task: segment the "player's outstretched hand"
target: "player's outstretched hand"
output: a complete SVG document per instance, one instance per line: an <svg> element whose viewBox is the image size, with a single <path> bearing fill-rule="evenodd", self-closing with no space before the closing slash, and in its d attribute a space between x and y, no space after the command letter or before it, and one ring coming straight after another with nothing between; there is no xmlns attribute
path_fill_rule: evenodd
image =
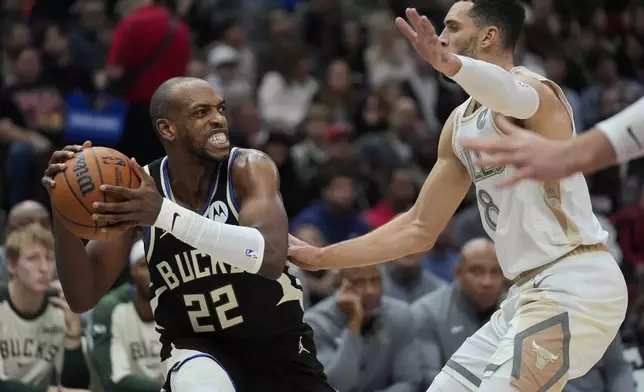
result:
<svg viewBox="0 0 644 392"><path fill-rule="evenodd" d="M69 145L60 150L53 153L41 182L49 193L56 185L53 178L57 173L65 171L67 167L66 162L74 157L75 153L82 151L84 149L89 148L93 145L89 140L80 145Z"/></svg>
<svg viewBox="0 0 644 392"><path fill-rule="evenodd" d="M504 116L495 116L495 123L506 136L485 138L486 137L470 138L463 137L459 141L462 147L469 150L488 153L475 163L482 167L496 167L510 165L516 168L514 175L506 179L497 186L502 187L508 187L521 181L530 179L543 181L548 180L554 180L569 176L575 172L571 165L567 164L567 141L550 140L523 128L519 127L511 122Z"/></svg>
<svg viewBox="0 0 644 392"><path fill-rule="evenodd" d="M303 269L313 271L323 269L322 267L316 265L317 258L321 251L321 248L315 247L289 234L288 260Z"/></svg>
<svg viewBox="0 0 644 392"><path fill-rule="evenodd" d="M413 8L408 8L405 13L409 23L400 17L396 18L395 23L421 57L430 64L438 71L448 76L452 76L460 69L461 65L460 60L453 54L445 50L441 43L434 27L426 16L422 16Z"/></svg>
<svg viewBox="0 0 644 392"><path fill-rule="evenodd" d="M134 227L148 227L154 224L160 212L163 201L163 197L159 193L157 189L153 178L140 167L134 158L131 158L131 165L136 174L141 179L141 186L137 189L133 189L105 184L101 185L101 190L107 194L125 200L121 202L106 203L104 202L95 202L93 205L95 212L92 216L93 220L97 222L99 226L107 226L111 229L124 230Z"/></svg>

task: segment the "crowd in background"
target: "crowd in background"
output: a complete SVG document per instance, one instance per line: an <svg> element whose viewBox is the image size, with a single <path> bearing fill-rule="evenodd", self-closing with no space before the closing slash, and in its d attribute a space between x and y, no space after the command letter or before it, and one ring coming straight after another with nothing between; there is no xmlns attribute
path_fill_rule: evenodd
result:
<svg viewBox="0 0 644 392"><path fill-rule="evenodd" d="M234 145L262 150L274 160L281 175L281 192L294 235L314 245L331 244L367 233L409 208L436 159L437 141L446 118L467 97L460 87L444 80L410 48L392 21L408 7L415 7L441 30L443 18L454 0L167 0L0 0L2 35L0 52L0 218L7 243L0 253L0 286L12 280L32 280L19 263L31 247L40 247L42 259L53 259L53 239L33 225L51 230L48 196L38 182L53 150L89 139L115 148L145 164L164 155L148 115L150 96L161 82L177 75L207 79L226 100L230 136ZM298 272L305 290L306 319L315 330L318 353L333 386L342 392L423 391L458 346L491 316L507 287L482 225L475 198L468 196L430 253L413 255L379 266L347 271ZM559 83L573 108L578 133L617 112L644 95L644 3L637 0L534 0L525 2L528 17L525 32L516 49L515 62ZM134 244L129 265L97 312L77 320L66 310L66 328L79 323L84 329L83 338L66 346L65 363L75 349L84 352L87 375L57 367L58 382L72 388L112 391L159 391L163 375L152 358L158 357L149 307L144 300L145 266L139 244ZM585 378L569 383L565 391L634 392L644 346L644 285L644 160L637 160L587 177L595 211L609 236L609 249L621 266L630 288L630 310L621 332L600 363ZM106 108L116 108L104 131L119 135L111 139L98 132L100 120L79 134L75 115L81 112L99 115ZM118 329L137 329L120 357L107 350ZM0 353L6 365L0 376L11 379L6 363L12 352L3 336L5 319L0 318ZM0 306L16 306L16 293L0 291ZM134 324L110 325L114 311ZM53 263L40 272L56 283ZM22 384L42 383L17 376ZM644 392L644 376L637 386Z"/></svg>

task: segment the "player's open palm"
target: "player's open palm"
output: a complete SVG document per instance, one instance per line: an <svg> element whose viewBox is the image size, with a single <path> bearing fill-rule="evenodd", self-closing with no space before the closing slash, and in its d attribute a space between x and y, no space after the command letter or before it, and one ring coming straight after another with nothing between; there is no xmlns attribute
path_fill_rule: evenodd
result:
<svg viewBox="0 0 644 392"><path fill-rule="evenodd" d="M434 67L437 71L450 76L457 72L460 67L460 62L456 59L454 55L445 50L441 43L434 27L427 17L419 14L416 9L411 9L407 8L406 15L409 23L402 18L398 17L395 21L398 27L421 57Z"/></svg>
<svg viewBox="0 0 644 392"><path fill-rule="evenodd" d="M136 174L141 180L141 184L139 188L135 189L105 184L101 185L101 190L107 194L123 201L117 202L97 202L93 205L95 212L92 216L99 226L108 226L112 229L125 230L136 227L150 227L155 223L162 207L163 197L159 193L156 187L154 179L132 158L131 166Z"/></svg>

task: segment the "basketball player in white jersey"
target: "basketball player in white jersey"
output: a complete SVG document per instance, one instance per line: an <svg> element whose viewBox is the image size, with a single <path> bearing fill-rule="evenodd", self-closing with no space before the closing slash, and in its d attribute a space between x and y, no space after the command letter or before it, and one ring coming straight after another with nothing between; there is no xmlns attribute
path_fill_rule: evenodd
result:
<svg viewBox="0 0 644 392"><path fill-rule="evenodd" d="M400 18L395 21L417 51L439 72L461 85L472 97L454 111L444 126L439 143L437 162L427 179L415 205L406 213L367 235L324 248L315 248L292 237L289 253L294 261L309 269L354 267L382 262L430 249L474 182L482 221L495 246L504 275L515 282L500 310L454 354L429 388L429 392L457 392L560 391L569 379L582 376L601 358L624 318L627 300L626 287L620 270L604 244L607 236L592 212L587 186L581 174L562 181L527 182L502 190L495 184L514 174L513 167L478 167L472 164L477 156L459 144L461 136L493 136L499 132L495 123L500 116L505 116L550 139L568 140L575 132L570 108L561 90L556 84L513 63L513 48L521 32L525 15L518 0L457 1L447 14L443 33L438 37L431 23L414 10L406 10L411 26Z"/></svg>
<svg viewBox="0 0 644 392"><path fill-rule="evenodd" d="M563 178L578 172L589 173L617 164L624 163L632 159L644 156L644 98L642 98L618 114L598 124L578 137L563 141L550 140L503 119L498 124L503 133L509 137L501 138L463 138L460 142L468 149L495 155L482 156L477 165L496 166L513 165L517 169L514 176L503 182L502 186L508 186L525 179L549 180Z"/></svg>

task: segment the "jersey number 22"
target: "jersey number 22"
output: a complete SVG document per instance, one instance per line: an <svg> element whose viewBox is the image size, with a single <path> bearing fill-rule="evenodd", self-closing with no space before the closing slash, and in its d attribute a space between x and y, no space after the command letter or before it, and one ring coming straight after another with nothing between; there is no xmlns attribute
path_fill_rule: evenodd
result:
<svg viewBox="0 0 644 392"><path fill-rule="evenodd" d="M215 326L211 324L204 324L200 323L200 319L211 318L211 308L215 311L218 320L222 330L241 323L244 321L242 316L237 316L229 319L226 312L239 307L232 285L228 285L214 290L209 293L209 298L203 294L188 294L184 295L184 300L186 307L196 308L187 312L194 331L199 333L204 332L215 332ZM207 303L212 300L212 307Z"/></svg>

